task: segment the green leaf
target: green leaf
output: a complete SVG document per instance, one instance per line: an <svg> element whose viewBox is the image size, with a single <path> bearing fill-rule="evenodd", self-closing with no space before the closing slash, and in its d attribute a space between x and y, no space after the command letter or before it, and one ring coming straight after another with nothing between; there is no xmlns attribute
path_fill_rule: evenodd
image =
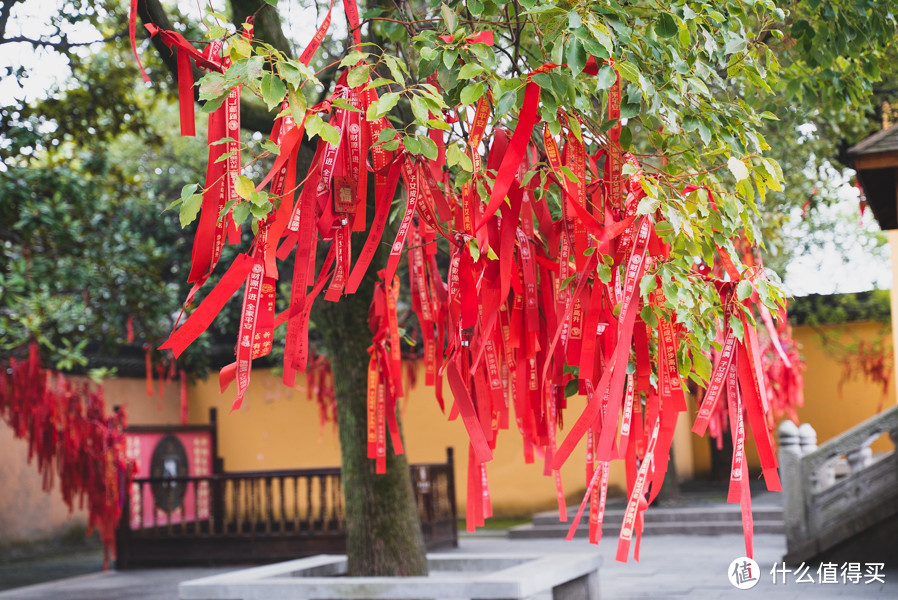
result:
<svg viewBox="0 0 898 600"><path fill-rule="evenodd" d="M561 171L567 179L575 183L579 183L579 179L569 167L563 165L560 168Z"/></svg>
<svg viewBox="0 0 898 600"><path fill-rule="evenodd" d="M271 6L276 8L278 3L278 0L264 0L267 4L271 5Z"/></svg>
<svg viewBox="0 0 898 600"><path fill-rule="evenodd" d="M223 38L228 32L226 28L219 25L214 25L204 34L207 39L213 39Z"/></svg>
<svg viewBox="0 0 898 600"><path fill-rule="evenodd" d="M422 135L420 136L416 136L421 146L421 153L427 158L431 160L436 160L438 156L438 149L436 143L432 139L427 136Z"/></svg>
<svg viewBox="0 0 898 600"><path fill-rule="evenodd" d="M302 74L298 67L294 65L291 61L282 60L277 62L277 69L281 78L286 81L293 90L298 90L302 82Z"/></svg>
<svg viewBox="0 0 898 600"><path fill-rule="evenodd" d="M368 107L366 117L369 121L378 119L386 115L398 102L400 97L399 93L389 92L386 93Z"/></svg>
<svg viewBox="0 0 898 600"><path fill-rule="evenodd" d="M288 90L287 95L290 113L292 117L297 124L301 122L305 116L307 104L304 94L300 91Z"/></svg>
<svg viewBox="0 0 898 600"><path fill-rule="evenodd" d="M730 319L729 324L736 338L741 341L744 335L744 327L742 322L740 318L735 315L731 315Z"/></svg>
<svg viewBox="0 0 898 600"><path fill-rule="evenodd" d="M645 305L640 311L640 316L643 321L648 327L654 328L658 326L658 322L651 305Z"/></svg>
<svg viewBox="0 0 898 600"><path fill-rule="evenodd" d="M306 122L306 131L310 139L319 133L323 124L322 118L316 113L312 113L307 117Z"/></svg>
<svg viewBox="0 0 898 600"><path fill-rule="evenodd" d="M378 144L394 139L397 134L396 130L392 128L385 128L380 132L376 142Z"/></svg>
<svg viewBox="0 0 898 600"><path fill-rule="evenodd" d="M576 30L582 26L582 20L580 16L577 12L572 10L568 14L568 28L571 30Z"/></svg>
<svg viewBox="0 0 898 600"><path fill-rule="evenodd" d="M199 81L199 99L204 101L218 98L228 93L228 86L223 76L218 73L208 73Z"/></svg>
<svg viewBox="0 0 898 600"><path fill-rule="evenodd" d="M640 281L640 293L643 297L647 296L655 290L657 286L657 279L655 275L644 275Z"/></svg>
<svg viewBox="0 0 898 600"><path fill-rule="evenodd" d="M751 296L753 292L753 287L750 281L746 279L742 279L737 286L737 297L739 301L743 301Z"/></svg>
<svg viewBox="0 0 898 600"><path fill-rule="evenodd" d="M356 107L347 100L342 98L336 98L331 101L332 106L334 106L350 112L361 112L361 109Z"/></svg>
<svg viewBox="0 0 898 600"><path fill-rule="evenodd" d="M238 197L234 197L225 204L220 211L217 219L219 223L224 219L224 216L230 213L234 205L240 200Z"/></svg>
<svg viewBox="0 0 898 600"><path fill-rule="evenodd" d="M467 63L462 66L457 77L458 81L471 79L476 76L482 73L484 69L481 65L474 63Z"/></svg>
<svg viewBox="0 0 898 600"><path fill-rule="evenodd" d="M221 155L215 160L213 164L217 164L225 161L232 156L234 156L238 151L238 149L234 149Z"/></svg>
<svg viewBox="0 0 898 600"><path fill-rule="evenodd" d="M678 30L677 23L669 13L662 13L656 22L654 28L655 33L660 37L665 38L670 38L678 34Z"/></svg>
<svg viewBox="0 0 898 600"><path fill-rule="evenodd" d="M584 67L586 60L586 56L583 47L580 42L576 37L570 37L565 45L565 59L574 77L580 74Z"/></svg>
<svg viewBox="0 0 898 600"><path fill-rule="evenodd" d="M240 202L235 204L232 211L232 217L235 223L239 225L241 224L249 217L252 205L248 202Z"/></svg>
<svg viewBox="0 0 898 600"><path fill-rule="evenodd" d="M638 69L630 62L622 62L624 61L616 63L615 65L621 77L626 80L634 83L638 83L639 75Z"/></svg>
<svg viewBox="0 0 898 600"><path fill-rule="evenodd" d="M672 234L674 230L672 226L669 221L664 220L658 221L655 225L655 232L660 236L666 236Z"/></svg>
<svg viewBox="0 0 898 600"><path fill-rule="evenodd" d="M462 89L460 96L460 100L462 104L471 105L475 103L484 93L484 86L482 82L469 84Z"/></svg>
<svg viewBox="0 0 898 600"><path fill-rule="evenodd" d="M265 202L267 203L261 205L253 204L250 205L250 210L252 215L255 220L263 219L268 215L271 209L271 205L270 202ZM257 234L258 232L254 230L254 234Z"/></svg>
<svg viewBox="0 0 898 600"><path fill-rule="evenodd" d="M421 154L421 142L414 137L410 136L407 136L402 139L403 144L408 152L415 155Z"/></svg>
<svg viewBox="0 0 898 600"><path fill-rule="evenodd" d="M595 90L598 91L608 89L617 81L617 75L611 65L603 64L599 70L596 76Z"/></svg>
<svg viewBox="0 0 898 600"><path fill-rule="evenodd" d="M282 80L270 73L266 73L262 75L261 90L263 98L269 110L280 104L283 100L286 93L286 87Z"/></svg>
<svg viewBox="0 0 898 600"><path fill-rule="evenodd" d="M247 177L242 175L238 175L235 182L235 191L240 198L249 199L250 195L255 191L255 185L252 180Z"/></svg>
<svg viewBox="0 0 898 600"><path fill-rule="evenodd" d="M440 8L442 19L446 26L448 33L452 34L455 32L457 25L457 17L454 11L445 4L441 4Z"/></svg>
<svg viewBox="0 0 898 600"><path fill-rule="evenodd" d="M252 47L249 41L241 36L236 36L232 39L229 51L230 56L235 60L249 57L252 53Z"/></svg>
<svg viewBox="0 0 898 600"><path fill-rule="evenodd" d="M203 195L194 193L199 186L195 183L191 183L181 188L181 198L179 201L181 204L181 209L178 216L181 222L181 227L184 228L191 224L199 213L203 203Z"/></svg>
<svg viewBox="0 0 898 600"><path fill-rule="evenodd" d="M397 83L395 81L390 79L378 77L367 84L365 90L373 89L374 88L393 83Z"/></svg>
<svg viewBox="0 0 898 600"><path fill-rule="evenodd" d="M362 61L365 61L369 54L365 52L354 50L347 54L341 61L339 65L340 68L348 66L353 66Z"/></svg>
<svg viewBox="0 0 898 600"><path fill-rule="evenodd" d="M466 4L469 11L475 16L479 16L483 13L484 7L484 3L480 0L467 0Z"/></svg>
<svg viewBox="0 0 898 600"><path fill-rule="evenodd" d="M211 99L204 103L201 109L201 112L208 113L213 113L220 108L229 95L226 93L217 98Z"/></svg>
<svg viewBox="0 0 898 600"><path fill-rule="evenodd" d="M269 152L276 155L280 154L280 149L276 143L269 139L270 140L266 140L262 143L262 147Z"/></svg>
<svg viewBox="0 0 898 600"><path fill-rule="evenodd" d="M453 143L447 146L447 150L446 159L449 166L459 165L464 171L471 172L473 171L473 165L471 159L462 151L458 145Z"/></svg>
<svg viewBox="0 0 898 600"><path fill-rule="evenodd" d="M508 113L515 104L517 100L517 94L513 91L508 91L499 100L496 107L496 115L504 115Z"/></svg>
<svg viewBox="0 0 898 600"><path fill-rule="evenodd" d="M442 62L446 69L451 69L456 66L459 54L457 50L448 50L443 52L442 57Z"/></svg>
<svg viewBox="0 0 898 600"><path fill-rule="evenodd" d="M264 191L254 191L250 194L248 198L252 205L260 206L264 206L267 204L270 210L270 204L268 192L263 190Z"/></svg>
<svg viewBox="0 0 898 600"><path fill-rule="evenodd" d="M629 150L632 140L632 132L630 127L626 126L621 129L619 143L622 149L626 151ZM640 105L625 104L621 109L621 114L622 118L631 118L639 113Z"/></svg>
<svg viewBox="0 0 898 600"><path fill-rule="evenodd" d="M366 83L369 77L369 67L366 65L361 65L352 69L347 76L347 84L352 88L358 87Z"/></svg>
<svg viewBox="0 0 898 600"><path fill-rule="evenodd" d="M449 131L452 129L450 125L444 121L439 119L429 119L425 122L429 128L434 129Z"/></svg>
<svg viewBox="0 0 898 600"><path fill-rule="evenodd" d="M479 260L481 254L480 249L478 243L476 239L469 240L468 245L472 258L475 262Z"/></svg>
<svg viewBox="0 0 898 600"><path fill-rule="evenodd" d="M323 123L319 133L322 139L332 146L337 146L340 142L340 131L333 126L327 123Z"/></svg>
<svg viewBox="0 0 898 600"><path fill-rule="evenodd" d="M693 369L700 378L705 381L709 381L712 373L712 363L704 353L693 348L691 352Z"/></svg>
<svg viewBox="0 0 898 600"><path fill-rule="evenodd" d="M734 54L742 52L747 46L747 40L742 38L737 37L737 38L732 39L726 44L725 49L726 54Z"/></svg>
<svg viewBox="0 0 898 600"><path fill-rule="evenodd" d="M419 96L413 96L411 100L411 109L416 121L420 123L426 123L429 118L429 114L430 112L424 100Z"/></svg>
<svg viewBox="0 0 898 600"><path fill-rule="evenodd" d="M385 54L383 57L394 80L404 87L405 85L405 79L402 71L401 64L393 55Z"/></svg>

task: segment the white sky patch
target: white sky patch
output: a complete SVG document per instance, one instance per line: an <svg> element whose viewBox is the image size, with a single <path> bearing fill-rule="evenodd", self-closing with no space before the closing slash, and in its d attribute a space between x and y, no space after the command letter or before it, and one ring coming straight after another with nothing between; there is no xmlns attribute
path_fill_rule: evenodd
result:
<svg viewBox="0 0 898 600"><path fill-rule="evenodd" d="M792 295L847 293L877 289L892 289L891 263L888 245L875 249L866 236L880 230L869 207L861 216L858 204L858 190L852 186L845 184L840 189L840 201L834 205L818 207L814 210L822 214L824 221L833 224L831 229L814 232L815 244L811 252L798 255L788 264L784 279L785 288ZM797 236L802 234L795 228L787 227L783 234ZM796 209L793 215L793 222L802 218L800 209Z"/></svg>

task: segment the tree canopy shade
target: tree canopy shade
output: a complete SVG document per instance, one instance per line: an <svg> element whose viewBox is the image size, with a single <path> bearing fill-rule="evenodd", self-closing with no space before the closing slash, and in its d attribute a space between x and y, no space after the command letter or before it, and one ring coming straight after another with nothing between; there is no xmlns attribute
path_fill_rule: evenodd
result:
<svg viewBox="0 0 898 600"><path fill-rule="evenodd" d="M184 181L179 208L183 221L199 220L190 283L202 282L191 315L172 340L177 343L211 313L217 284L244 289L239 341L252 334L225 381L234 375L243 389L252 357L263 353L264 333L287 337L285 375L302 369L310 305L335 368L345 474L362 512L347 515L360 529L350 557L383 543L396 551L379 553L384 563L401 564L412 529L386 524L382 498L408 497L394 481L371 476L385 460L389 477L400 437L389 415L399 393L393 376L399 335L394 271L408 281L415 329L438 394L447 377L456 408L471 435L469 524L490 511L483 499L483 461L505 425L519 430L533 455L543 452L549 467L561 463L578 435L593 440L587 458L593 477L591 522L598 523L606 462L619 455L629 461L632 524L648 479L652 500L663 477L669 434L682 405L682 378L711 382L707 399L729 389L727 412L737 436L743 410L764 447L763 387L756 378L753 307L776 310L782 294L752 258L749 245L771 229L782 206L762 214L763 200L801 172L780 168L772 156L798 161L796 122L819 121L822 132L847 130L864 122L846 103L872 103L875 77L892 78L894 19L889 2L849 3L798 2L789 14L769 2L579 3L530 1L368 4L346 40L319 39L330 56L322 61L290 47L271 2L235 2L197 28L155 0L135 4L142 22L185 37L157 31L150 41L180 83L182 126L189 132L194 97L210 115L209 174ZM267 143L250 143L231 132L235 88L240 85L242 126L275 127ZM577 390L589 396L586 410L570 432L556 433L568 396ZM291 281L284 335L269 304L275 269L281 282ZM236 260L220 256L216 236L237 242L236 226L256 240ZM855 44L819 43L831 36L860 36L872 46L861 54ZM167 79L149 53L141 52L155 81ZM823 161L830 138L821 134L813 148ZM388 567L360 560L350 568L374 572ZM294 255L295 269L275 261L276 252ZM630 437L615 439L618 418L629 427ZM197 64L209 72L193 87ZM110 14L123 15L123 3L111 2ZM264 277L247 278L257 265ZM276 168L261 167L263 154ZM356 294L340 296L358 282Z"/></svg>

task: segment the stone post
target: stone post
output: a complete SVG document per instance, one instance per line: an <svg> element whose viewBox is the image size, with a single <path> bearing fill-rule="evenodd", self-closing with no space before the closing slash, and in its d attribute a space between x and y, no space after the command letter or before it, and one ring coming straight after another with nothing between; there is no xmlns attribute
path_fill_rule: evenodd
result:
<svg viewBox="0 0 898 600"><path fill-rule="evenodd" d="M807 525L801 469L802 446L798 426L790 420L785 420L778 426L778 437L779 449L778 454L780 474L784 497L784 526L786 534L787 549L791 551L805 541L807 537Z"/></svg>

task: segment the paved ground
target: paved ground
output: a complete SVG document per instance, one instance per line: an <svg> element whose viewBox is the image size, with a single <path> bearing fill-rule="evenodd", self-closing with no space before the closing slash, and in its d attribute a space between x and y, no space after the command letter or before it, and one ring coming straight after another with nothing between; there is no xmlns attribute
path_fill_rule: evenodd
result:
<svg viewBox="0 0 898 600"><path fill-rule="evenodd" d="M778 574L777 585L771 582L770 569L780 561L785 548L782 535L755 535L755 558L763 572L760 582L751 590L739 590L731 586L727 577L727 568L732 560L745 554L741 535L701 536L654 536L643 539L640 562L619 563L615 561L616 539L605 539L597 548L579 540L570 543L562 540L509 540L499 536L478 535L461 539L457 552L596 552L604 559L600 574L601 597L605 599L664 598L699 600L722 598L792 599L898 597L898 564L885 570L884 583L843 584L796 583L794 573L787 573L785 585ZM177 584L182 581L222 572L233 568L192 568L188 569L153 569L122 572L100 572L0 592L0 600L173 600L177 598ZM808 574L817 582L819 564L811 564ZM10 570L0 570L0 578L9 577ZM60 568L46 562L46 570ZM18 570L31 570L37 567L33 564Z"/></svg>
<svg viewBox="0 0 898 600"><path fill-rule="evenodd" d="M38 559L18 560L6 562L0 562L0 594L3 590L102 571L103 561L102 550L93 549L75 552L70 552L52 556L46 556Z"/></svg>

